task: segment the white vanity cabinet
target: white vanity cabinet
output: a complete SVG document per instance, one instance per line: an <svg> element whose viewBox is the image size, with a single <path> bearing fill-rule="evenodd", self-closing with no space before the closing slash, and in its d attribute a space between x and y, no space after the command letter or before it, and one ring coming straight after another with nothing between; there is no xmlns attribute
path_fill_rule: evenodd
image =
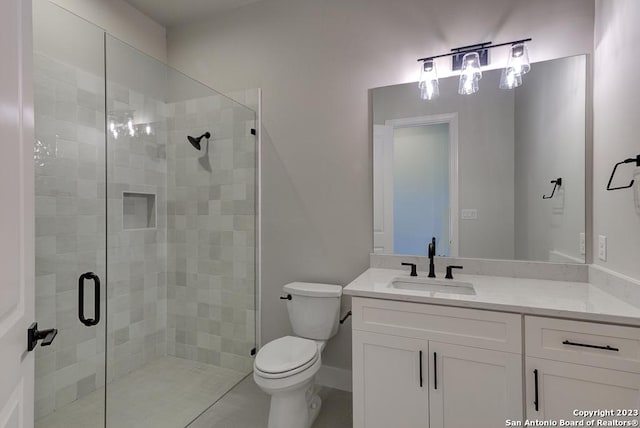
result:
<svg viewBox="0 0 640 428"><path fill-rule="evenodd" d="M355 297L352 301L353 321L353 396L354 428L422 427L441 428L492 428L505 426L505 420L576 420L575 410L611 409L616 410L640 410L640 328L571 320L418 303ZM614 415L613 420L640 419ZM525 402L526 416L522 410Z"/></svg>
<svg viewBox="0 0 640 428"><path fill-rule="evenodd" d="M575 419L573 412L577 409L591 410L596 409L640 409L640 328L526 316L525 321L526 353L525 375L527 419ZM627 418L614 416L613 419L624 420Z"/></svg>
<svg viewBox="0 0 640 428"><path fill-rule="evenodd" d="M354 428L423 427L483 427L492 428L504 425L506 419L522 420L522 387L521 320L520 315L412 303L360 298L353 298L353 392Z"/></svg>

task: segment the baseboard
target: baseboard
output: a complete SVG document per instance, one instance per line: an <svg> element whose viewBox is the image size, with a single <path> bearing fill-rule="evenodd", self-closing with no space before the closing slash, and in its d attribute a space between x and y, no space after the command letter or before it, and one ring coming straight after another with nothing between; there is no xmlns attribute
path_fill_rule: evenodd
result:
<svg viewBox="0 0 640 428"><path fill-rule="evenodd" d="M352 390L352 373L350 370L328 366L322 365L316 376L316 384L344 391L351 392Z"/></svg>

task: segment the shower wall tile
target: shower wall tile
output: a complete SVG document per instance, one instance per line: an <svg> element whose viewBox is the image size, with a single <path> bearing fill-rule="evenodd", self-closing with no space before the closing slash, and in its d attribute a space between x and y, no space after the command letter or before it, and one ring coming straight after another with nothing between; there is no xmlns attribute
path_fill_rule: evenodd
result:
<svg viewBox="0 0 640 428"><path fill-rule="evenodd" d="M162 114L164 102L113 82L107 82L108 125L107 185L108 199L108 283L110 299L107 366L108 381L121 377L166 354L166 166L166 120ZM125 194L148 195L153 207L146 207L153 212L153 221L136 222L133 228L125 228L124 213L130 210L130 199L125 204ZM129 120L134 127L134 135L130 135Z"/></svg>
<svg viewBox="0 0 640 428"><path fill-rule="evenodd" d="M249 353L255 345L255 315L246 315L255 313L255 239L248 239L249 234L254 235L255 219L255 168L256 162L255 139L249 132L255 125L255 113L222 96L213 96L169 104L166 111L170 113L167 152L167 176L168 188L167 213L168 264L167 285L168 324L167 350L170 355L197 360L246 373L251 372L253 361ZM187 135L201 135L206 131L213 133L210 142L202 141L203 150L198 152L186 142Z"/></svg>

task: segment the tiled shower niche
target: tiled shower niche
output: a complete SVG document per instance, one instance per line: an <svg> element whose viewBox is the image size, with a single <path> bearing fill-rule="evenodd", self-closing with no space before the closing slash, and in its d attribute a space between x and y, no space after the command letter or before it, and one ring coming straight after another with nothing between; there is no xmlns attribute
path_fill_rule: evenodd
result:
<svg viewBox="0 0 640 428"><path fill-rule="evenodd" d="M156 198L154 194L137 193L129 192L123 192L123 227L125 230L146 229L154 229L156 226Z"/></svg>

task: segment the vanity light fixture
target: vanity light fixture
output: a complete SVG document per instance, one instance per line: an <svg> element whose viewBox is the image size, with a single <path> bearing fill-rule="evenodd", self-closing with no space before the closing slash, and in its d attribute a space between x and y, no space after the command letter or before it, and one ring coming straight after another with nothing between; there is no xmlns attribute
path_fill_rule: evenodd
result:
<svg viewBox="0 0 640 428"><path fill-rule="evenodd" d="M420 79L419 82L420 98L424 100L431 100L437 98L439 95L439 83L437 75L436 65L434 59L428 59L422 62Z"/></svg>
<svg viewBox="0 0 640 428"><path fill-rule="evenodd" d="M451 49L448 53L417 59L422 63L419 83L420 99L429 100L436 98L439 94L438 76L437 78L435 59L452 56L452 71L461 70L458 93L463 95L472 94L479 90L479 81L482 77L481 67L489 64L489 50L498 47L511 45L507 65L503 71L500 83L500 88L510 89L520 86L522 82L522 75L526 74L531 68L526 43L533 39L529 38L496 44L485 42Z"/></svg>

